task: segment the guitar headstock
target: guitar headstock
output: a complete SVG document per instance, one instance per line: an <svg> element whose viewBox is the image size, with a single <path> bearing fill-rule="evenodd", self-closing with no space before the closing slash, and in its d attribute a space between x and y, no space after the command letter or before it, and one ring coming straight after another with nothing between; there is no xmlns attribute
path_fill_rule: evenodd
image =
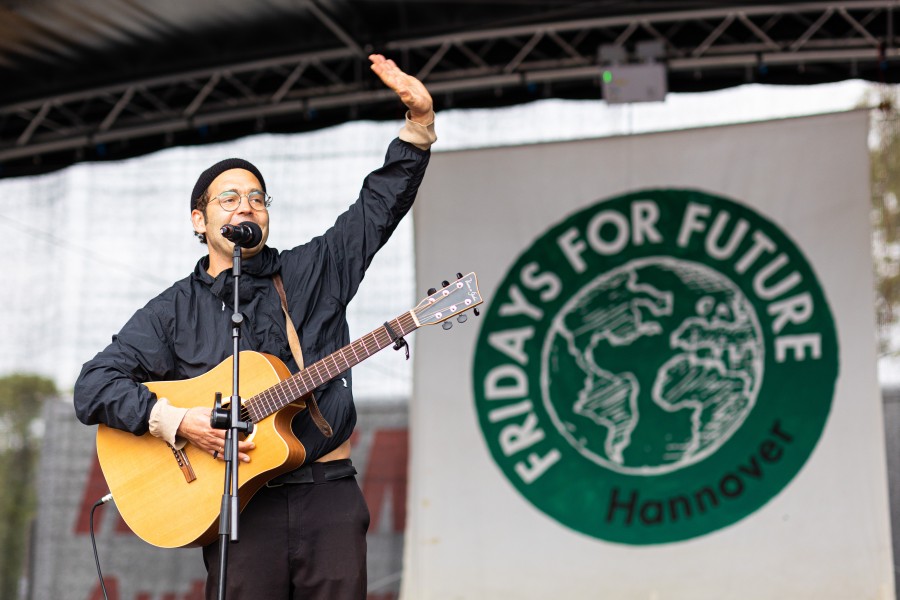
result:
<svg viewBox="0 0 900 600"><path fill-rule="evenodd" d="M444 282L444 287L435 291L429 290L430 295L421 301L412 311L419 325L434 325L448 320L476 307L483 302L477 283L477 279L474 271L466 275L457 274L458 278L452 282Z"/></svg>

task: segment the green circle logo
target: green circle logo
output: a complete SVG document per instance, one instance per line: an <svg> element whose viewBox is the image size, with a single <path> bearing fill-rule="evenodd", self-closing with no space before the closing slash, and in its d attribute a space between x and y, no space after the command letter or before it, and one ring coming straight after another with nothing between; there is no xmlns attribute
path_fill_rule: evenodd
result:
<svg viewBox="0 0 900 600"><path fill-rule="evenodd" d="M815 274L799 249L776 225L742 204L694 190L648 190L601 201L550 228L519 257L496 290L483 322L474 356L474 394L481 428L495 461L512 484L539 510L566 526L599 539L629 544L661 544L704 535L739 521L765 504L789 483L809 457L827 421L838 373L838 344L833 318Z"/></svg>

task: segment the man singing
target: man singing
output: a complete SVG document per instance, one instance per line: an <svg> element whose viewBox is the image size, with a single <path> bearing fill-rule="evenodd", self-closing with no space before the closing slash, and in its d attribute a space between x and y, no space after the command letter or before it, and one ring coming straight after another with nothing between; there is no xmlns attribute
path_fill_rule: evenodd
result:
<svg viewBox="0 0 900 600"><path fill-rule="evenodd" d="M266 246L270 223L265 179L250 161L234 158L218 162L201 174L190 196L192 229L209 250L189 275L139 309L106 348L84 366L74 389L77 418L89 425L100 423L139 435L149 432L177 449L191 443L220 461L224 453L225 430L210 427L210 408L179 408L152 394L143 382L193 378L205 373L231 355L232 258L234 245L220 231L223 226L254 222L262 231L262 242L244 250L239 295L243 315L241 349L269 353L283 360L294 373L298 367L289 347L286 322L272 276L281 274L291 320L299 337L303 359L309 364L350 343L346 307L354 296L370 262L411 207L427 166L434 137L432 98L423 84L380 55L372 54L371 68L408 108L404 128L388 148L384 165L366 178L358 198L324 234L284 252ZM291 429L307 450L305 463L295 471L276 478L258 491L241 514L240 544L230 544L226 592L229 599L364 599L366 595L366 533L370 516L354 475L349 439L357 420L349 372L315 391L320 408L334 435L326 438L305 410L294 418ZM216 596L218 573L218 543L202 549L208 572L206 595L209 600ZM245 462L253 459L253 441L240 441L239 458Z"/></svg>

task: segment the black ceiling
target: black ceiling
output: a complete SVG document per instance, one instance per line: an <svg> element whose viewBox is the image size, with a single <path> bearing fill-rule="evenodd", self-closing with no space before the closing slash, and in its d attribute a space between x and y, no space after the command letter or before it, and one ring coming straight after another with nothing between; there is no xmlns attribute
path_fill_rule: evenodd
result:
<svg viewBox="0 0 900 600"><path fill-rule="evenodd" d="M575 1L444 0L0 0L0 178L47 171L79 161L123 158L175 144L209 143L260 131L303 131L357 118L398 118L398 105L377 94L381 86L366 70L366 53L383 51L412 73L420 73L435 95L437 108L491 106L529 101L544 97L599 98L598 77L584 76L584 68L599 68L598 47L618 43L632 51L640 41L664 41L669 91L709 90L755 81L784 84L809 84L857 77L893 82L899 78L894 61L894 1L850 2ZM290 60L301 60L295 79L286 83L295 65Z"/></svg>
<svg viewBox="0 0 900 600"><path fill-rule="evenodd" d="M142 77L287 54L327 49L344 45L309 9L318 6L361 46L383 51L390 41L509 26L578 19L774 3L764 2L565 0L316 0L316 4L302 0L7 0L0 3L0 77L4 83L0 92L0 104Z"/></svg>

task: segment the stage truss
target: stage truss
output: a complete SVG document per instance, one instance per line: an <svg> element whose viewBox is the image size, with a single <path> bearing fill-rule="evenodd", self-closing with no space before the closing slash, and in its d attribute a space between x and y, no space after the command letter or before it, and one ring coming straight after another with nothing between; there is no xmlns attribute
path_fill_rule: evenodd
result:
<svg viewBox="0 0 900 600"><path fill-rule="evenodd" d="M640 42L659 41L665 53L658 60L667 67L670 91L713 89L747 82L812 83L860 77L876 81L893 81L891 65L899 58L894 23L897 1L862 1L738 7L550 22L413 39L393 40L377 50L395 57L401 66L427 83L440 108L505 104L547 97L600 97L601 46L621 46L635 62L634 49ZM16 165L40 169L41 160L64 163L108 157L112 149L138 143L151 149L179 143L199 143L262 131L304 130L352 119L398 116L396 100L368 71L366 56L372 49L359 43L319 5L309 2L311 13L334 35L334 48L130 81L0 106L0 177L17 173Z"/></svg>

